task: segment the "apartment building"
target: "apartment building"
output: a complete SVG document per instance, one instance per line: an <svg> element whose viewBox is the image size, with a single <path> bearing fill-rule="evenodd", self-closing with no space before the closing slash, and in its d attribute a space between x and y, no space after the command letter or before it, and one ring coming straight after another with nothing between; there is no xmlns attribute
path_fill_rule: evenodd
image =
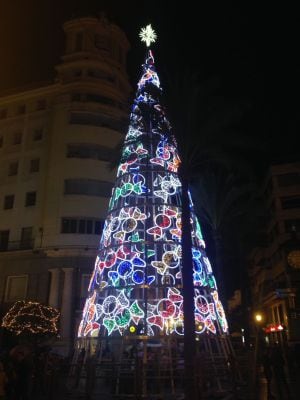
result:
<svg viewBox="0 0 300 400"><path fill-rule="evenodd" d="M291 163L271 166L264 183L262 196L265 203L268 216L264 232L264 243L252 251L250 259L249 272L251 283L253 311L261 313L262 317L261 326L265 334L266 341L273 342L289 343L300 342L300 163Z"/></svg>
<svg viewBox="0 0 300 400"><path fill-rule="evenodd" d="M69 343L74 336L89 281L115 175L110 166L111 159L126 130L128 114L128 98L131 90L126 72L126 58L129 45L127 38L120 28L105 18L86 17L68 21L63 26L65 34L65 50L61 62L56 68L56 81L44 86L0 94L0 294L2 316L14 301L23 299L34 300L59 308L61 312L61 344Z"/></svg>

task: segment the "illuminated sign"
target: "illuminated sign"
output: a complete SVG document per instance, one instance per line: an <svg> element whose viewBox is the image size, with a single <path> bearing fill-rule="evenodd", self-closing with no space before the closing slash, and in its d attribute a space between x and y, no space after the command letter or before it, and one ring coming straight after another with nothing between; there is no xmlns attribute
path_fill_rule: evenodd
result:
<svg viewBox="0 0 300 400"><path fill-rule="evenodd" d="M284 330L284 326L281 324L271 324L264 328L265 333L267 333L280 332Z"/></svg>

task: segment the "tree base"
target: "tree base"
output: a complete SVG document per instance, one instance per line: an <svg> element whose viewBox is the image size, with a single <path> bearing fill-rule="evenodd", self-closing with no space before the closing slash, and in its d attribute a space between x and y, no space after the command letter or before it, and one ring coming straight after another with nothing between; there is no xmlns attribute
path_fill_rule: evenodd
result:
<svg viewBox="0 0 300 400"><path fill-rule="evenodd" d="M70 392L86 396L86 398L124 399L184 399L185 376L184 371L183 344L183 337L174 336L164 337L129 336L121 337L78 339L74 356L68 380L68 387ZM195 384L196 399L212 398L214 396L232 392L233 381L230 360L232 353L230 341L227 335L222 336L204 335L196 341L195 376L189 378L189 384Z"/></svg>

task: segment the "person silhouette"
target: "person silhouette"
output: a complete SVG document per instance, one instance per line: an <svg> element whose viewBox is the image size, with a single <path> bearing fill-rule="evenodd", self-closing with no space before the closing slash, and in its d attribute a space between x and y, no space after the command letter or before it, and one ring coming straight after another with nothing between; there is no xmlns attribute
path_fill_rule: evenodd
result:
<svg viewBox="0 0 300 400"><path fill-rule="evenodd" d="M285 399L286 397L291 400L291 391L288 383L286 378L285 365L285 361L280 347L277 343L273 348L271 354L271 362L278 393L280 399Z"/></svg>
<svg viewBox="0 0 300 400"><path fill-rule="evenodd" d="M271 349L269 346L265 351L262 357L262 364L264 373L267 383L267 398L268 400L275 399L274 395L273 395L271 390L272 384L272 379L273 375L271 359Z"/></svg>

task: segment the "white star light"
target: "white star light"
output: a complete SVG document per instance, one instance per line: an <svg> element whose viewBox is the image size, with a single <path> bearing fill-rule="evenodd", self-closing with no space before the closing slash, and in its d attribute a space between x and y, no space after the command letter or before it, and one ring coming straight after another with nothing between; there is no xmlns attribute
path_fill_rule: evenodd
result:
<svg viewBox="0 0 300 400"><path fill-rule="evenodd" d="M142 42L145 42L147 47L149 47L151 43L156 41L157 37L157 36L151 25L151 23L144 28L142 28L139 34L139 38L140 37Z"/></svg>

